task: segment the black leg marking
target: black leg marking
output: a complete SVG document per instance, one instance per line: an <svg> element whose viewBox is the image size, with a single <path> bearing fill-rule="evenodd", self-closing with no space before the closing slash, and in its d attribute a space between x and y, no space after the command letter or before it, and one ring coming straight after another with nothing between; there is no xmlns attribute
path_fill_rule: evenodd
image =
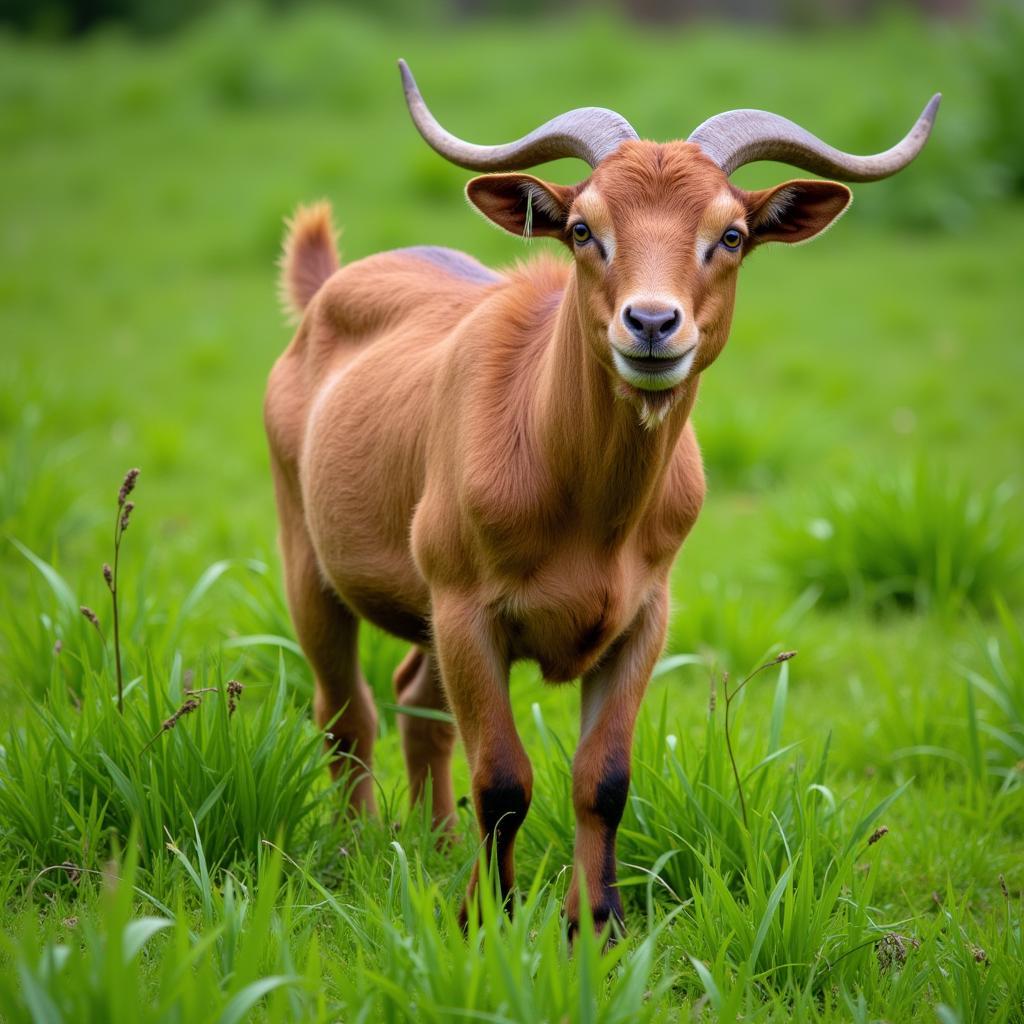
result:
<svg viewBox="0 0 1024 1024"><path fill-rule="evenodd" d="M478 806L481 827L485 834L495 837L500 849L504 836L513 837L525 818L529 806L530 800L523 785L515 781L496 780L479 791Z"/></svg>
<svg viewBox="0 0 1024 1024"><path fill-rule="evenodd" d="M629 770L618 765L606 770L596 789L592 811L612 833L619 826L628 798L630 779Z"/></svg>
<svg viewBox="0 0 1024 1024"><path fill-rule="evenodd" d="M340 735L329 730L325 735L325 743L331 759L337 763L349 761L356 765L355 754L358 742L354 735Z"/></svg>
<svg viewBox="0 0 1024 1024"><path fill-rule="evenodd" d="M613 762L606 770L596 789L592 812L604 825L603 842L604 846L601 870L601 884L604 897L591 909L595 926L602 927L613 917L622 925L624 917L620 893L616 885L616 832L623 815L628 797L630 778L629 769Z"/></svg>
<svg viewBox="0 0 1024 1024"><path fill-rule="evenodd" d="M599 928L604 926L613 916L621 926L624 920L622 904L618 889L608 889L604 901L592 908L592 915L595 926Z"/></svg>
<svg viewBox="0 0 1024 1024"><path fill-rule="evenodd" d="M474 793L479 825L487 840L488 860L493 855L496 861L498 878L507 913L511 913L510 896L514 882L512 867L512 847L517 831L524 820L530 804L530 798L524 785L511 777L502 778L498 776ZM460 909L459 922L464 932L467 928L470 898L468 894ZM474 890L478 882L476 867L469 891Z"/></svg>

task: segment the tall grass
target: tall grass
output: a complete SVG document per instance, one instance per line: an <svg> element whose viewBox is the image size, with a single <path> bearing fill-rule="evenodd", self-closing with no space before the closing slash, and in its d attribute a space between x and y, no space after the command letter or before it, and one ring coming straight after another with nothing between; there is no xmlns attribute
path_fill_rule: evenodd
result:
<svg viewBox="0 0 1024 1024"><path fill-rule="evenodd" d="M256 1008L262 1021L448 1021L458 1019L522 1021L558 1020L619 1022L653 1020L664 1010L670 977L653 978L660 959L656 947L668 918L656 924L642 941L606 948L591 927L581 932L571 951L558 902L538 877L516 903L511 921L491 885L480 886L480 914L463 940L449 893L409 862L405 849L396 841L391 847L381 898L351 907L334 898L297 863L286 879L282 876L283 855L275 843L267 846L250 886L208 870L200 843L192 860L179 853L202 900L202 913L193 926L181 906L169 909L143 890L134 858L109 865L101 882L98 920L71 924L72 942L43 942L30 922L19 941L4 937L7 955L17 962L17 975L0 973L0 997L9 1021L152 1022L192 1021L228 1023L249 1019Z"/></svg>
<svg viewBox="0 0 1024 1024"><path fill-rule="evenodd" d="M1024 788L1024 628L1001 600L998 607L1001 630L989 636L986 645L986 665L981 669L963 668L969 687L967 693L968 723L971 728L971 762L977 776L989 772L999 780L1000 792L1005 793ZM973 691L994 711L994 715L982 717L977 711Z"/></svg>
<svg viewBox="0 0 1024 1024"><path fill-rule="evenodd" d="M873 873L863 865L874 863L872 830L906 786L865 807L864 799L842 801L829 786L828 746L808 760L796 745L781 742L789 688L788 665L781 665L770 719L754 744L748 729L735 768L728 737L724 689L709 700L703 743L694 743L669 730L666 704L658 718L642 716L636 740L633 785L619 836L618 856L625 870L620 883L633 905L652 915L654 905L679 906L690 929L691 952L716 962L714 972L724 979L738 972L783 990L819 991L838 977L854 979L885 928L872 911ZM545 753L538 775L550 797L532 811L525 841L566 860L572 858L564 828L571 767L568 753L546 730L542 717L534 712Z"/></svg>
<svg viewBox="0 0 1024 1024"><path fill-rule="evenodd" d="M136 843L131 842L124 862L108 864L100 886L98 919L70 923L72 941L41 943L33 925L28 922L19 944L5 937L4 943L18 964L16 987L12 975L0 975L0 992L8 1020L128 1024L142 1019L155 1022L190 1021L229 1024L247 1019L257 1004L263 1005L262 1020L296 1020L292 1004L273 995L284 987L310 986L290 961L291 913L287 907L279 914L275 906L280 893L281 857L277 854L263 858L253 892L227 877L215 891L208 875L202 879L208 910L198 931L192 929L180 902L175 910L158 903L137 886ZM147 914L138 914L140 899L147 905ZM267 974L267 965L274 965L280 973Z"/></svg>
<svg viewBox="0 0 1024 1024"><path fill-rule="evenodd" d="M875 609L890 607L933 609L948 615L972 608L991 610L998 595L1019 593L1023 563L1020 532L1011 514L1012 492L1008 486L985 490L920 464L913 469L872 478L864 476L851 485L825 492L812 519L781 527L778 558L798 587L815 586L826 603L858 602Z"/></svg>
<svg viewBox="0 0 1024 1024"><path fill-rule="evenodd" d="M0 842L33 873L67 862L79 869L97 869L116 841L124 842L135 824L141 865L154 871L164 859L168 840L188 847L195 829L214 864L255 856L262 838L279 833L289 844L324 826L319 803L332 795L324 789L326 756L320 735L290 698L283 668L271 696L252 709L232 710L233 697L218 665L188 679L177 656L167 671L152 665L129 685L123 715L118 712L107 674L91 673L80 696L69 691L57 669L42 703L31 703L26 719L9 724L0 753Z"/></svg>
<svg viewBox="0 0 1024 1024"><path fill-rule="evenodd" d="M322 737L292 700L280 651L276 684L254 709L215 659L187 677L180 654L164 669L149 660L129 673L123 714L118 712L112 664L83 658L79 689L70 688L55 662L42 699L8 729L0 756L0 851L23 871L23 898L93 907L87 916L22 920L20 937L5 940L12 972L0 971L0 992L12 1021L31 1020L240 1020L655 1020L708 1005L720 1020L752 1015L829 1020L918 999L936 972L954 980L943 989L951 1013L997 1012L1019 985L1011 973L971 951L1000 943L1012 954L1020 937L981 932L953 899L944 926L916 917L896 921L875 899L876 887L884 878L885 819L909 786L842 796L830 767L827 742L812 753L785 739L791 685L789 661L780 664L767 717L749 720L759 681L738 692L711 688L702 731L670 723L668 700L642 714L636 738L634 779L620 833L619 861L631 937L609 948L587 927L571 949L562 907L571 861L571 755L535 706L528 743L536 749L536 799L521 838L521 889L510 921L490 886L480 887L481 917L462 938L454 914L478 849L469 819L459 829L465 841L442 856L427 814L414 814L395 832L397 780L382 791L383 821L334 822L345 797L328 786ZM702 659L675 656L659 667L659 680L701 666ZM64 591L52 567L34 555L29 558L58 601ZM228 568L210 569L191 592L197 606ZM379 648L377 676L390 657Z"/></svg>
<svg viewBox="0 0 1024 1024"><path fill-rule="evenodd" d="M351 858L346 875L326 887L308 854L295 860L282 838L260 842L247 869L216 865L197 820L188 843L167 843L180 878L169 899L154 887L160 881L138 861L147 846L140 825L125 836L125 851L77 880L79 899L92 899L95 910L82 919L23 919L19 935L1 938L11 970L0 970L0 999L10 1022L31 1021L379 1021L634 1021L680 1019L709 1007L717 1020L823 1020L916 1019L925 1006L948 1008L949 1020L1012 1021L1024 989L1016 964L1023 950L1015 905L1007 892L1004 909L989 928L980 931L966 912L966 896L950 891L937 912L894 921L875 905L875 889L887 869L883 822L899 792L874 803L839 799L828 785L825 756L803 765L796 750L779 744L788 683L783 669L763 749L742 759L751 829L744 829L723 737L721 709L710 710L707 744L689 769L676 754L681 745L664 720L647 718L638 740L638 766L620 850L631 933L611 947L585 923L571 947L561 905L567 881L559 846L546 842L544 800L527 821L521 885L509 919L491 878L479 887L479 909L463 937L455 917L459 897L478 849L471 843L456 847L443 862L431 848L429 819L413 817L412 832L396 838L388 822L362 824L371 856ZM539 762L538 791L556 779L565 759L547 736Z"/></svg>

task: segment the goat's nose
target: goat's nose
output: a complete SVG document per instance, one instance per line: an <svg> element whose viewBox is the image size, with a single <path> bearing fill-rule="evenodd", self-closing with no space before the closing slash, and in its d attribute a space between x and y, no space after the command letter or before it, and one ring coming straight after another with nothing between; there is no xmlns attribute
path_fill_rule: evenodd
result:
<svg viewBox="0 0 1024 1024"><path fill-rule="evenodd" d="M624 308L622 316L625 324L633 336L642 342L654 345L663 343L675 333L681 322L681 314L679 308L656 305L642 306L636 305L629 305Z"/></svg>

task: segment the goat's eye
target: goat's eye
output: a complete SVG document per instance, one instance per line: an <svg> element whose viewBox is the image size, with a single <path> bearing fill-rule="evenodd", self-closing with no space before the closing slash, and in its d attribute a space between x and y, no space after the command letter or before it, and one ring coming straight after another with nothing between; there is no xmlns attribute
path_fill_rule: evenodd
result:
<svg viewBox="0 0 1024 1024"><path fill-rule="evenodd" d="M741 232L733 227L725 231L721 239L722 245L727 249L733 251L737 250L741 245L743 237Z"/></svg>
<svg viewBox="0 0 1024 1024"><path fill-rule="evenodd" d="M572 236L575 243L581 245L585 243L591 239L592 235L591 231L587 225L582 222L577 222L572 229Z"/></svg>

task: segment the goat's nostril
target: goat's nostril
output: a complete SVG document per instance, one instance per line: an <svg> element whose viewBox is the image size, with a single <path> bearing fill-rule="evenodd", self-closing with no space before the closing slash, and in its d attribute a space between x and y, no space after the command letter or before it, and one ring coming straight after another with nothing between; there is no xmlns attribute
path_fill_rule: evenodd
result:
<svg viewBox="0 0 1024 1024"><path fill-rule="evenodd" d="M675 309L670 316L663 321L658 330L659 338L664 338L669 336L678 328L680 320L680 314L678 309Z"/></svg>
<svg viewBox="0 0 1024 1024"><path fill-rule="evenodd" d="M652 342L664 341L677 330L681 322L681 313L678 308L654 307L646 308L642 307L626 306L622 314L623 320L630 332L641 341Z"/></svg>

